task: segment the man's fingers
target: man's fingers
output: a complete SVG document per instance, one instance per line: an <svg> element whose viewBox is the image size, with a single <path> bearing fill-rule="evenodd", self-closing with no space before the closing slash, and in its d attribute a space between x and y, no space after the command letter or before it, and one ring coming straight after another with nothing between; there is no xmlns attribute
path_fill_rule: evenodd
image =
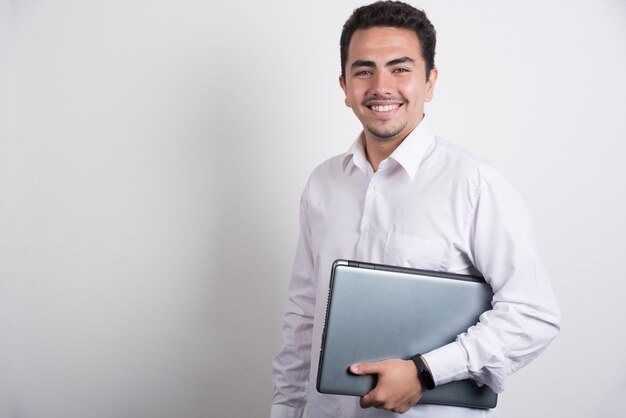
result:
<svg viewBox="0 0 626 418"><path fill-rule="evenodd" d="M419 382L415 368L415 364L411 360L392 359L378 362L368 363L356 363L350 366L350 371L357 375L377 375L377 382L375 388L365 395L360 400L360 406L363 408L380 408L399 413L404 413L413 405L420 400L423 390Z"/></svg>
<svg viewBox="0 0 626 418"><path fill-rule="evenodd" d="M360 399L360 405L362 408L379 407L381 406L382 402L382 400L377 395L377 391L373 390L367 394Z"/></svg>

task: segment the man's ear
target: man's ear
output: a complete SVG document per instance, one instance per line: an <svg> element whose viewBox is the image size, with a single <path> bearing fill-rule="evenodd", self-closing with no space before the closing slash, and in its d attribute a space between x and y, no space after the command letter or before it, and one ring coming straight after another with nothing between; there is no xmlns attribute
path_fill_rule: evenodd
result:
<svg viewBox="0 0 626 418"><path fill-rule="evenodd" d="M438 76L438 68L434 68L430 70L430 72L429 77L426 83L426 88L424 100L426 102L430 102L432 99L434 95L434 90L435 86Z"/></svg>
<svg viewBox="0 0 626 418"><path fill-rule="evenodd" d="M339 78L339 82L340 86L344 93L345 97L344 101L347 107L351 107L348 97L347 91L347 87L345 81L345 79L343 75L340 75Z"/></svg>

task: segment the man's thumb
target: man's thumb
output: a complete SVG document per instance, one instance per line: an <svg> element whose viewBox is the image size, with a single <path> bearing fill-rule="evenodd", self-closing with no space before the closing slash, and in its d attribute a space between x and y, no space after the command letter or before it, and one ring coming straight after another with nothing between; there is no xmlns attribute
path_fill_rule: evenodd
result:
<svg viewBox="0 0 626 418"><path fill-rule="evenodd" d="M352 374L359 375L375 374L379 373L378 363L357 363L351 365L349 369Z"/></svg>

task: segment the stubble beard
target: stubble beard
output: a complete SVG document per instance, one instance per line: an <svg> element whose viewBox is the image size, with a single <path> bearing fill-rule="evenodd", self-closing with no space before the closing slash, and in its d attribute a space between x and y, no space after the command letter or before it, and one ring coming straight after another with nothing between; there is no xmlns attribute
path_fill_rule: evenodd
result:
<svg viewBox="0 0 626 418"><path fill-rule="evenodd" d="M367 130L376 140L385 141L395 138L399 134L406 128L407 124L405 121L405 123L395 127L390 127L386 129L377 129L370 126L365 127Z"/></svg>

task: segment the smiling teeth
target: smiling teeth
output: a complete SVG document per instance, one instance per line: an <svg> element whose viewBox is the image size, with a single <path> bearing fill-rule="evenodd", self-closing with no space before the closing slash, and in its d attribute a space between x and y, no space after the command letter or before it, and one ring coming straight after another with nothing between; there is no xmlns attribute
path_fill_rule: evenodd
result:
<svg viewBox="0 0 626 418"><path fill-rule="evenodd" d="M374 105L370 108L373 110L379 112L386 112L390 111L399 107L398 103L393 105L383 105L385 106Z"/></svg>

